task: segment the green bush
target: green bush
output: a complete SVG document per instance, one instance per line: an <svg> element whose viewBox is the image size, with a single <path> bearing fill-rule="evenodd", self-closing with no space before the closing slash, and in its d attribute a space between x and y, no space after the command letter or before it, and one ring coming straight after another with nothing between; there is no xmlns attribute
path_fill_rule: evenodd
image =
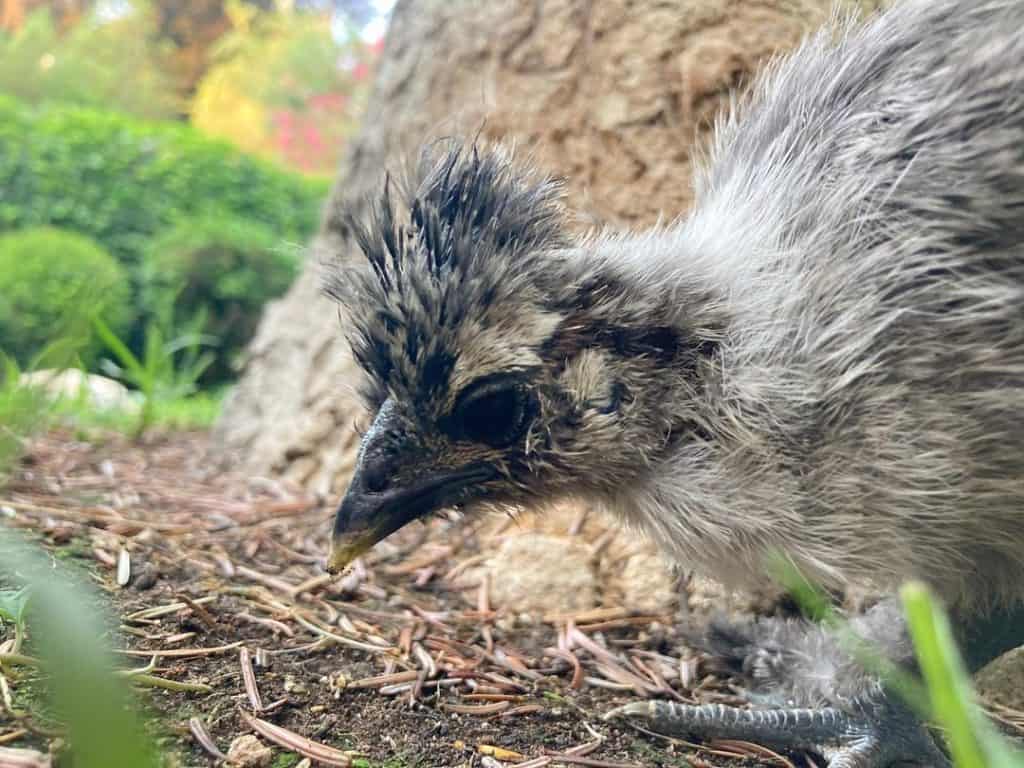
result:
<svg viewBox="0 0 1024 768"><path fill-rule="evenodd" d="M201 217L183 220L154 239L145 254L143 304L148 307L159 307L173 302L177 313L190 317L206 311L206 322L203 331L217 339L217 357L203 381L223 381L235 372L234 361L255 332L263 306L286 290L297 272L298 260L293 249L284 247L269 228L254 222L228 217Z"/></svg>
<svg viewBox="0 0 1024 768"><path fill-rule="evenodd" d="M92 240L80 234L49 228L33 228L0 236L0 346L23 365L54 339L80 336L84 343L79 352L87 365L94 361L102 346L97 340L84 341L91 333L92 317L102 317L108 325L120 331L128 328L134 316L126 272L113 257Z"/></svg>
<svg viewBox="0 0 1024 768"><path fill-rule="evenodd" d="M304 178L242 153L223 142L210 139L186 124L151 122L87 108L53 105L33 109L0 97L0 231L46 225L77 231L92 237L128 267L136 287L141 284L140 264L151 238L183 218L228 216L259 222L283 242L302 243L316 230L320 204L329 188L326 181Z"/></svg>

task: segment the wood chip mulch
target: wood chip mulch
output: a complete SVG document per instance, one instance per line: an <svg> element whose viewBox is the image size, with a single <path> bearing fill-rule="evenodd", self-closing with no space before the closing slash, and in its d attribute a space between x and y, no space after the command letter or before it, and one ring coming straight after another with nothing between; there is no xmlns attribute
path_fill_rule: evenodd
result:
<svg viewBox="0 0 1024 768"><path fill-rule="evenodd" d="M210 460L205 435L164 435L139 444L115 435L85 442L63 432L37 439L0 496L0 524L41 534L55 553L62 550L85 562L119 619L118 650L159 723L155 728L172 765L224 764L234 739L247 733L315 765L584 766L603 768L672 765L813 765L807 757L782 756L744 742L699 746L656 738L602 721L601 713L630 699L660 697L686 702L742 703L728 682L704 673L671 631L673 616L646 616L615 605L567 616L533 619L508 613L492 605L489 577L466 578L489 550L478 524L452 516L409 528L383 543L339 580L322 571L332 507L279 481L224 471ZM49 761L48 750L60 749L60 729L21 706L18 687L25 671L0 662L0 748Z"/></svg>

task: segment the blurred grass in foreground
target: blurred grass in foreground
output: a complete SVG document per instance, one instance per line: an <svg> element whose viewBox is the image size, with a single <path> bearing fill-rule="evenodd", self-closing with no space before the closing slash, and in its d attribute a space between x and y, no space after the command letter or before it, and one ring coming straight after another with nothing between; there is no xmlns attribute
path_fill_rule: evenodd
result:
<svg viewBox="0 0 1024 768"><path fill-rule="evenodd" d="M114 659L109 649L109 634L113 624L108 621L98 596L84 586L85 578L76 579L48 557L12 531L0 528L0 577L6 584L28 587L27 630L30 648L38 655L42 670L46 673L45 684L49 706L67 731L71 761L74 768L110 768L114 766L137 768L155 768L160 764L155 748L144 733L138 706L125 681L115 674ZM14 661L13 654L0 654L0 672Z"/></svg>
<svg viewBox="0 0 1024 768"><path fill-rule="evenodd" d="M907 617L910 632L928 691L932 717L944 728L955 764L961 768L1024 768L1024 754L1012 747L1006 738L999 734L978 706L970 679L957 648L947 615L925 585L913 582L904 586L900 593Z"/></svg>

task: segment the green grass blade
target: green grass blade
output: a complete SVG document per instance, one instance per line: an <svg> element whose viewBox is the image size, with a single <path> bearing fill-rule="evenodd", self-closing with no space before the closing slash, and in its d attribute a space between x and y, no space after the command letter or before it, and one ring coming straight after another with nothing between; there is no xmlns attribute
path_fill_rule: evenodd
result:
<svg viewBox="0 0 1024 768"><path fill-rule="evenodd" d="M949 621L925 585L916 582L904 585L901 595L922 673L926 681L935 717L945 730L955 764L960 768L1023 768L1024 759L1014 754L985 718L975 701L970 679L959 654Z"/></svg>
<svg viewBox="0 0 1024 768"><path fill-rule="evenodd" d="M28 624L33 646L48 673L47 686L54 712L67 727L75 768L109 768L113 766L130 766L134 768L156 768L159 764L156 751L144 733L137 705L124 682L115 676L113 658L103 640L111 626L98 608L98 597L50 563L50 559L8 530L0 529L0 574L7 580L27 584L31 591Z"/></svg>
<svg viewBox="0 0 1024 768"><path fill-rule="evenodd" d="M143 365L139 360L108 326L98 317L94 317L93 322L96 333L107 347L117 358L119 363L132 380L132 383L144 390L144 383L147 377L147 373Z"/></svg>
<svg viewBox="0 0 1024 768"><path fill-rule="evenodd" d="M52 404L43 387L25 385L21 378L21 370L15 361L0 351L0 365L3 371L3 376L0 380L0 477L4 476L23 450L26 438L46 427L52 414Z"/></svg>

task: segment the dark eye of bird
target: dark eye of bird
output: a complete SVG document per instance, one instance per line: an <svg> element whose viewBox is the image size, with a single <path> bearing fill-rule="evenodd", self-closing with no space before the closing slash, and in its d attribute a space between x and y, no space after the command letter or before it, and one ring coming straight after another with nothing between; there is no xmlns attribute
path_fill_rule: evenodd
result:
<svg viewBox="0 0 1024 768"><path fill-rule="evenodd" d="M520 439L528 426L529 399L527 393L520 387L501 380L473 384L459 399L452 415L451 431L456 438L484 443L493 447L505 447Z"/></svg>

